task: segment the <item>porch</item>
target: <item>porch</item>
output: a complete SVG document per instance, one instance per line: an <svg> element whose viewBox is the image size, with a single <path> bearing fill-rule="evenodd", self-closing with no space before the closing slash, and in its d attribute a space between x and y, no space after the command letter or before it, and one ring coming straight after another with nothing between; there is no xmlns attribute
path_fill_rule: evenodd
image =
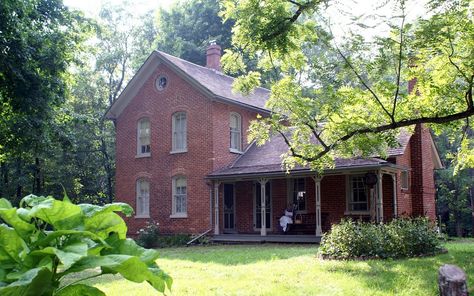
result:
<svg viewBox="0 0 474 296"><path fill-rule="evenodd" d="M244 176L240 175L224 176L220 175L218 179L213 179L213 190L212 219L214 223L214 242L251 242L255 243L272 242L319 243L323 233L330 230L331 225L346 217L359 220L382 222L397 216L397 169L384 162L384 166L345 169L340 171L332 171L322 175L318 175L308 170L276 175L262 173L254 176ZM296 205L293 220L288 234L283 234L278 221L289 204Z"/></svg>
<svg viewBox="0 0 474 296"><path fill-rule="evenodd" d="M262 236L258 234L221 234L219 235L215 235L211 238L213 242L226 243L320 243L321 237L313 235L277 235L269 234L271 235Z"/></svg>

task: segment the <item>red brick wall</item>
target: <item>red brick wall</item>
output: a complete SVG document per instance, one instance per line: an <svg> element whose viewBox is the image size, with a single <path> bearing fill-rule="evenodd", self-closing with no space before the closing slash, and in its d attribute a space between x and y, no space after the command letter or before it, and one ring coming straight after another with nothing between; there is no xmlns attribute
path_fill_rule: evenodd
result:
<svg viewBox="0 0 474 296"><path fill-rule="evenodd" d="M399 171L397 174L397 212L398 216L412 216L412 200L410 187L411 181L411 177L413 173L411 170L411 151L410 144L408 144L404 154L396 157L396 164L407 169L409 176L409 189L401 189L401 174Z"/></svg>
<svg viewBox="0 0 474 296"><path fill-rule="evenodd" d="M117 200L129 203L134 209L136 204L135 181L142 176L150 181L150 217L159 223L163 233L171 232L196 233L206 231L210 226L210 219L209 188L204 177L213 170L214 154L234 156L228 151L228 146L214 146L212 134L222 128L221 134L228 135L229 126L220 126L213 130L213 112L224 112L228 123L228 110L213 110L213 103L207 98L165 66L161 64L151 76L117 119L116 154L117 154L116 189ZM187 179L188 218L170 218L172 201L172 177L180 174L185 175ZM171 122L173 113L178 111L185 111L187 116L187 153L171 154ZM138 120L144 117L149 117L151 124L151 157L136 158L136 133ZM140 228L144 226L147 219L128 218L129 231L132 235ZM154 86L155 79L162 74L168 76L168 87L162 91L157 91ZM249 115L245 112L240 112L245 120ZM222 138L228 140L228 136Z"/></svg>
<svg viewBox="0 0 474 296"><path fill-rule="evenodd" d="M240 154L229 152L230 142L230 116L231 112L236 112L241 116L242 128L242 149L244 152L248 145L247 140L248 132L250 121L256 119L257 113L245 109L215 101L212 103L213 143L213 151L214 155L213 166L214 170L225 167L232 163Z"/></svg>
<svg viewBox="0 0 474 296"><path fill-rule="evenodd" d="M412 166L411 183L412 201L413 215L418 216L426 216L433 220L436 218L435 207L435 195L434 172L434 167L432 157L431 136L428 128L422 125L417 125L414 134L410 140L411 156L411 168Z"/></svg>
<svg viewBox="0 0 474 296"><path fill-rule="evenodd" d="M335 176L324 176L321 182L321 214L327 214L329 220L331 224L339 222L344 215L344 213L346 210L346 175L337 175Z"/></svg>

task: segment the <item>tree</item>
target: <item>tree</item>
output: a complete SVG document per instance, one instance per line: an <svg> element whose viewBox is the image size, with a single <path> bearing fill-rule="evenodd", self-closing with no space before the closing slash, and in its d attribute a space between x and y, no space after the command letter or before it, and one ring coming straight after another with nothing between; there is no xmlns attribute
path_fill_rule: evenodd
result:
<svg viewBox="0 0 474 296"><path fill-rule="evenodd" d="M215 0L210 1L198 0L183 0L178 2L168 11L162 8L159 10L157 24L157 33L156 45L158 49L167 53L177 56L194 63L205 66L206 62L205 50L209 44L209 41L214 40L223 48L230 48L231 44L231 31L233 23L232 21L223 24L218 14L219 10L219 1Z"/></svg>
<svg viewBox="0 0 474 296"><path fill-rule="evenodd" d="M0 146L0 159L2 178L0 193L4 193L13 187L18 200L23 194L24 189L32 179L30 190L36 193L42 192L42 166L44 162L42 155L46 152L53 131L49 129L56 109L64 100L66 93L67 69L74 57L74 52L83 39L84 23L80 15L68 11L59 0L7 1L0 2Z"/></svg>
<svg viewBox="0 0 474 296"><path fill-rule="evenodd" d="M467 0L453 1L432 1L430 7L432 15L429 19L418 19L412 24L408 24L406 16L406 1L383 1L394 4L394 15L384 18L391 28L389 37L375 37L370 39L351 31L341 39L331 32L332 27L325 17L326 8L338 4L321 0L291 1L279 0L262 2L255 0L244 1L224 0L222 13L223 19L235 22L233 30L233 44L238 50L226 53L224 69L228 71L245 70L240 51L243 47L248 55L260 57L259 68L265 72L279 66L280 75L271 87L271 96L266 105L272 112L271 117L258 119L251 126L249 139L261 144L268 140L271 134L280 134L285 140L289 149L283 160L286 167L291 168L296 164L308 165L317 170L332 166L336 157L370 156L375 155L386 156L387 147L397 145L397 136L401 129L410 129L417 124L428 124L438 132L466 128L474 114L473 92L474 70L474 35L473 8ZM472 140L464 138L457 156L457 167L474 166L474 152ZM239 78L233 86L239 91L248 92L260 84L260 72L250 71L245 75ZM314 64L332 75L314 75ZM407 81L415 82L412 93L407 91Z"/></svg>

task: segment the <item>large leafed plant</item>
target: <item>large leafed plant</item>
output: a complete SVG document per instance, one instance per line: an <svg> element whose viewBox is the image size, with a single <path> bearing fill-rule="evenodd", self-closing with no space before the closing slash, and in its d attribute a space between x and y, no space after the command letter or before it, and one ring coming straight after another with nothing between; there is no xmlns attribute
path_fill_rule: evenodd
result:
<svg viewBox="0 0 474 296"><path fill-rule="evenodd" d="M116 212L121 212L127 216L132 214L133 210L129 205L122 203L115 203L102 206L87 204L74 205L65 197L62 201L49 197L29 195L22 199L19 209L12 206L8 200L0 198L0 236L0 295L106 295L101 291L94 287L79 283L86 278L81 278L81 271L90 270L94 272L92 276L88 273L87 279L105 274L120 274L128 280L135 282L146 281L158 291L163 292L171 287L172 279L159 268L155 262L159 255L156 251L140 247L132 240L126 238L127 227L124 221ZM76 274L69 279L65 281L65 276Z"/></svg>

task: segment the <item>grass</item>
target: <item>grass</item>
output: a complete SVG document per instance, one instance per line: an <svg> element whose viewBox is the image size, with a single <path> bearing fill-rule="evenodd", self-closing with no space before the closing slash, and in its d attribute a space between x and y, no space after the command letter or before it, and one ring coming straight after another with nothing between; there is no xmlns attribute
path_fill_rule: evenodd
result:
<svg viewBox="0 0 474 296"><path fill-rule="evenodd" d="M437 295L437 270L442 264L449 263L458 265L466 271L469 280L468 286L474 293L474 240L459 240L447 243L448 253L432 257L406 259L402 260L336 261L321 261L315 257L317 246L279 245L268 244L260 245L229 245L165 249L160 249L162 258L157 263L174 278L174 283L171 295L343 295ZM109 295L159 295L147 284L138 284L127 282L119 276L108 276L88 281Z"/></svg>

